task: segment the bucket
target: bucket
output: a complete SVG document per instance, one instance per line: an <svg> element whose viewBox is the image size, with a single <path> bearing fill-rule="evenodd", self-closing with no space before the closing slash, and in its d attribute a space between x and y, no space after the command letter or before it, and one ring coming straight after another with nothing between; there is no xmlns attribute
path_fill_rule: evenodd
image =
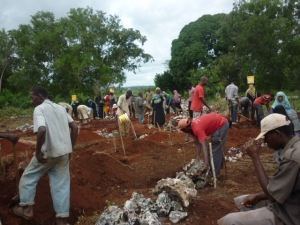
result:
<svg viewBox="0 0 300 225"><path fill-rule="evenodd" d="M76 95L72 95L72 101L76 101L77 100L77 96Z"/></svg>
<svg viewBox="0 0 300 225"><path fill-rule="evenodd" d="M247 76L247 83L250 84L254 84L254 77L256 76Z"/></svg>
<svg viewBox="0 0 300 225"><path fill-rule="evenodd" d="M125 114L119 116L119 119L121 123L123 123L127 121L131 121L130 120L126 112Z"/></svg>
<svg viewBox="0 0 300 225"><path fill-rule="evenodd" d="M110 93L114 93L114 88L110 88Z"/></svg>

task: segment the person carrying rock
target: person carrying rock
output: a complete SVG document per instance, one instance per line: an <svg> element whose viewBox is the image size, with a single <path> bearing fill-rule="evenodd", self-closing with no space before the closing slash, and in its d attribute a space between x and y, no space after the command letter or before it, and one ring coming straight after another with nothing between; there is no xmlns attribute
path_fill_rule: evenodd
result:
<svg viewBox="0 0 300 225"><path fill-rule="evenodd" d="M296 225L300 224L300 150L300 140L299 136L294 136L293 131L290 125L291 121L284 115L274 113L265 117L261 122L261 132L256 139L250 140L244 145L244 149L251 159L254 165L255 169L262 191L258 193L239 196L233 200L241 212L231 213L218 220L219 225L237 224L250 225L254 224L275 225ZM280 149L284 149L280 157L281 159L278 170L273 177L269 177L266 172L259 156L259 148L255 141L263 137L268 146L276 151Z"/></svg>
<svg viewBox="0 0 300 225"><path fill-rule="evenodd" d="M70 199L70 183L69 160L69 153L71 153L76 141L78 133L78 128L74 120L66 112L65 108L48 100L48 94L46 89L42 87L36 87L31 90L30 95L33 105L35 106L33 118L34 122L34 131L37 135L37 141L35 153L28 166L25 170L20 180L19 189L20 203L13 210L16 215L28 220L32 220L34 216L33 208L36 191L36 186L40 178L46 173L48 173L54 209L56 213L56 225L62 225L66 224L66 218L69 217Z"/></svg>
<svg viewBox="0 0 300 225"><path fill-rule="evenodd" d="M225 149L229 126L229 123L226 118L218 114L206 114L193 121L189 121L188 119L181 119L178 123L178 127L182 132L190 134L194 140L196 152L196 161L194 166L201 165L200 156L201 148L204 156L204 164L202 168L199 168L200 172L206 172L209 168L209 160L206 139L211 136L212 149L213 155L213 159L217 178L220 174L220 172L224 165L224 160L223 153Z"/></svg>

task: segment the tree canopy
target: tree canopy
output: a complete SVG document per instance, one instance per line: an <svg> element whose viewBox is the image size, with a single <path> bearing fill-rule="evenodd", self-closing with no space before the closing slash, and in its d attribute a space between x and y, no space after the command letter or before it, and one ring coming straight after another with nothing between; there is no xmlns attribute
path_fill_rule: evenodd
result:
<svg viewBox="0 0 300 225"><path fill-rule="evenodd" d="M195 86L201 76L207 76L212 84L207 86L208 90L213 94L220 90L224 91L224 86L230 83L232 79L237 79L240 88L245 90L247 83L246 76L255 75L256 88L267 92L285 89L292 90L298 89L298 83L300 80L300 70L298 65L300 64L300 38L299 34L300 28L300 6L296 0L241 0L233 4L233 10L228 14L205 15L183 27L177 39L172 42L170 66L169 76L160 73L155 81L165 82L161 79L165 76L168 80L169 86L181 86L177 89L186 89L186 84L190 82Z"/></svg>
<svg viewBox="0 0 300 225"><path fill-rule="evenodd" d="M132 28L124 28L118 16L107 15L101 11L95 11L90 7L84 8L71 9L67 16L56 20L52 12L45 12L41 11L32 16L30 24L21 24L18 29L0 32L0 66L1 72L0 87L14 89L20 91L28 92L33 86L40 85L47 87L54 94L64 96L79 92L88 94L92 94L98 91L102 87L107 87L111 85L122 85L126 80L125 71L131 71L135 72L142 64L153 60L152 56L144 52L141 46L147 41L146 37L142 35L139 31Z"/></svg>

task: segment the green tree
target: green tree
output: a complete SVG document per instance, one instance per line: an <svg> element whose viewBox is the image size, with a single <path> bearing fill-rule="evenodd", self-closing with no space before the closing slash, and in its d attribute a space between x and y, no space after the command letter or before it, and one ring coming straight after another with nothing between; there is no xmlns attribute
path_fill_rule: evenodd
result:
<svg viewBox="0 0 300 225"><path fill-rule="evenodd" d="M297 25L292 20L294 11L291 10L287 13L289 5L285 5L281 0L258 0L244 1L244 0L235 4L233 10L225 19L219 32L220 40L223 44L228 46L229 53L225 52L223 56L219 59L221 64L223 60L228 60L228 55L236 61L234 67L240 81L246 82L246 76L251 75L255 75L256 83L256 88L266 91L282 89L292 85L291 75L295 73L295 69L289 61L295 60L296 55L290 53L294 52L288 46L294 43L296 37L295 33Z"/></svg>
<svg viewBox="0 0 300 225"><path fill-rule="evenodd" d="M196 21L190 23L183 28L180 33L178 39L173 40L171 50L171 59L169 64L170 70L174 77L174 81L177 83L180 88L180 91L186 87L188 82L187 78L191 75L190 71L195 71L195 70L207 67L219 54L220 50L222 50L222 46L218 44L218 40L217 31L220 27L220 23L226 15L224 14L217 14L215 15L205 15L200 18Z"/></svg>
<svg viewBox="0 0 300 225"><path fill-rule="evenodd" d="M16 62L11 74L7 79L12 87L16 88L21 91L28 92L34 85L41 85L47 87L52 95L68 96L75 93L83 93L91 96L102 88L117 84L122 84L126 81L125 71L135 71L140 67L141 63L145 63L153 60L152 56L144 52L142 48L147 39L137 30L131 28L127 29L121 26L121 20L116 16L106 16L104 12L98 11L94 12L93 8L85 8L71 9L67 17L56 20L52 12L38 12L32 17L29 25L20 25L18 29L9 31L11 42L15 50L13 55L16 57ZM0 62L4 65L5 59ZM3 60L5 54L1 55ZM1 33L1 38L5 36ZM1 51L4 49L1 45Z"/></svg>
<svg viewBox="0 0 300 225"><path fill-rule="evenodd" d="M10 67L11 67L14 61L14 46L8 33L3 29L0 32L0 93L2 92L2 88L3 80L4 75L12 73L11 72Z"/></svg>
<svg viewBox="0 0 300 225"><path fill-rule="evenodd" d="M164 73L160 74L156 74L154 80L155 85L156 87L160 87L162 91L170 92L170 90L172 94L173 92L173 90L178 90L179 88L175 82L173 80L173 76L170 71L165 71Z"/></svg>

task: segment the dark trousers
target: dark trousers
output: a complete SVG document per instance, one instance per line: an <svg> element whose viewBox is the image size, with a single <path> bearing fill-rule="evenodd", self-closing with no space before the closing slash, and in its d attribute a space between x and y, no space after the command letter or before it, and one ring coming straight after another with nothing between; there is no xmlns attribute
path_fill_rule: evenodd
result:
<svg viewBox="0 0 300 225"><path fill-rule="evenodd" d="M190 118L193 118L193 111L189 108L191 108L192 101L189 101L188 105L188 109Z"/></svg>

